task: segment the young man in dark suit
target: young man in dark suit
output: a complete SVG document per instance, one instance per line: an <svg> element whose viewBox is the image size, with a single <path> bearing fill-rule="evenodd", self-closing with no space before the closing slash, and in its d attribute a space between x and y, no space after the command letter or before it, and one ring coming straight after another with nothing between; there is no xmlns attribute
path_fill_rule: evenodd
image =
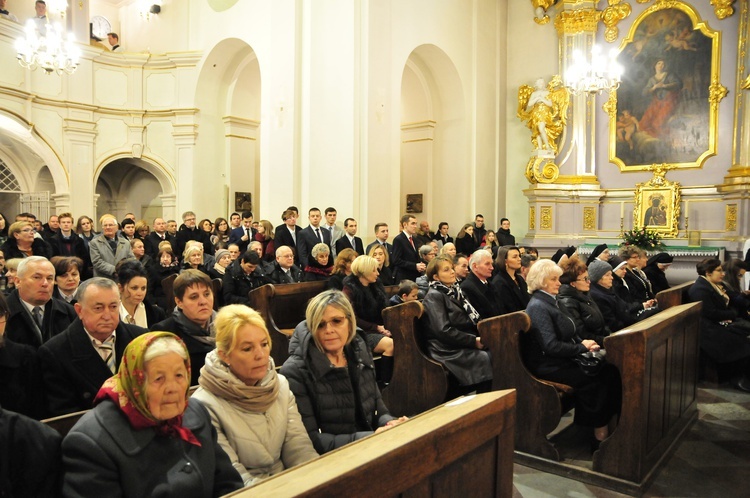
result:
<svg viewBox="0 0 750 498"><path fill-rule="evenodd" d="M321 212L318 208L314 207L308 211L308 218L310 223L307 228L303 229L300 233L297 243L299 261L302 269L308 266L308 262L312 250L315 245L319 243L324 243L330 246L331 236L330 230L324 230L320 225L322 218Z"/></svg>
<svg viewBox="0 0 750 498"><path fill-rule="evenodd" d="M283 246L288 246L293 250L295 257L294 259L295 263L299 263L299 258L297 244L299 240L299 236L302 229L296 225L297 217L297 213L291 209L287 209L282 214L283 224L276 227L274 241L274 248L277 249Z"/></svg>
<svg viewBox="0 0 750 498"><path fill-rule="evenodd" d="M352 218L347 218L344 222L344 227L345 233L336 243L336 252L338 253L347 248L354 249L358 255L365 255L364 248L361 238L354 236L356 235L358 226L356 221Z"/></svg>
<svg viewBox="0 0 750 498"><path fill-rule="evenodd" d="M240 250L240 254L244 254L247 250L249 245L254 239L255 234L258 233L256 229L252 228L253 218L253 213L249 211L244 211L242 214L242 219L241 226L231 230L228 243L234 243L238 245Z"/></svg>
<svg viewBox="0 0 750 498"><path fill-rule="evenodd" d="M416 238L417 228L417 221L415 217L411 215L403 215L400 221L402 232L397 235L393 241L393 250L391 264L394 268L394 280L398 282L405 279L416 281L419 276L425 272L426 266L421 260L418 251Z"/></svg>

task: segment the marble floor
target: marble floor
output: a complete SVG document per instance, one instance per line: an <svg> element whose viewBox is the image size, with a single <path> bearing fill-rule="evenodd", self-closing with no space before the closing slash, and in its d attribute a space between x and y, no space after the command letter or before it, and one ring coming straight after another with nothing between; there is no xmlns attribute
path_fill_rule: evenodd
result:
<svg viewBox="0 0 750 498"><path fill-rule="evenodd" d="M738 391L725 384L720 386L699 385L698 398L698 419L679 444L674 453L658 473L651 485L644 492L643 497L714 497L729 498L750 496L750 394ZM627 495L516 464L514 468L514 497L534 498L541 497L602 497L623 497Z"/></svg>

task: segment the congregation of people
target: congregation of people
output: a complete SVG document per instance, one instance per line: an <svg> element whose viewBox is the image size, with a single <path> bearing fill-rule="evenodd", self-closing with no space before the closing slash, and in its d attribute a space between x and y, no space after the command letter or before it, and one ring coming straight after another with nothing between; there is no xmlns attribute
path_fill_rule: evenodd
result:
<svg viewBox="0 0 750 498"><path fill-rule="evenodd" d="M417 325L429 355L449 372L449 398L492 389L494 354L483 345L476 327L481 320L521 311L531 318L531 332L523 345L524 361L532 375L575 388L575 423L592 429L592 450L608 436L620 410L621 382L617 369L606 363L605 337L661 311L655 295L670 286L665 272L674 260L665 252L649 257L638 247L624 246L615 254L603 243L584 262L574 247L562 248L550 259L540 259L537 249L517 245L505 217L497 231L487 230L482 215L463 225L454 239L445 221L432 233L429 222L404 214L392 239L387 222L374 225L374 241L365 247L356 220L348 217L340 227L335 208L309 208L307 228L298 227L299 211L294 205L283 211L278 227L248 211L210 220L185 211L180 225L174 220L138 220L129 212L122 221L107 213L98 220L60 212L43 224L30 213L19 214L11 225L0 213L0 320L0 434L6 459L11 445L33 444L45 457L43 478L3 466L2 485L14 490L12 496L218 496L255 483L346 444L405 422L408 418L390 413L379 391L390 383L398 350L382 316L385 308L420 299L425 312ZM689 293L693 301L702 301L701 353L722 367L734 387L750 392L750 293L742 288L745 261L708 259L697 265L698 276ZM289 358L281 365L274 364L268 327L259 312L249 307L249 293L265 284L286 285L324 280L327 289L311 299L290 339ZM87 410L64 439L35 421ZM599 369L582 368L580 357L598 357ZM171 297L161 284L172 278Z"/></svg>

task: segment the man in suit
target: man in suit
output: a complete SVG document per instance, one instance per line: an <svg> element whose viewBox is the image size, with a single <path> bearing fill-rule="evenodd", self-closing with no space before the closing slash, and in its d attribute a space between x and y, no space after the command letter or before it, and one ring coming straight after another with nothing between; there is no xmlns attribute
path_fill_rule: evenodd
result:
<svg viewBox="0 0 750 498"><path fill-rule="evenodd" d="M329 231L330 237L331 257L335 259L336 253L335 245L339 238L340 238L344 235L344 231L336 224L337 217L337 213L336 209L332 207L325 208L324 214L326 219L323 229Z"/></svg>
<svg viewBox="0 0 750 498"><path fill-rule="evenodd" d="M344 222L345 235L336 242L336 252L338 253L347 248L354 249L358 255L365 255L362 239L356 236L358 225L356 221L352 218L347 218Z"/></svg>
<svg viewBox="0 0 750 498"><path fill-rule="evenodd" d="M228 243L236 243L239 247L241 253L245 253L247 250L250 242L254 240L254 237L257 232L252 226L253 222L253 213L250 211L244 211L242 214L242 219L241 226L231 230Z"/></svg>
<svg viewBox="0 0 750 498"><path fill-rule="evenodd" d="M167 230L167 224L164 219L159 217L154 219L153 226L153 231L145 238L144 243L145 251L152 259L156 260L159 251L158 247L161 242L168 241L172 245L174 251L175 237L169 234Z"/></svg>
<svg viewBox="0 0 750 498"><path fill-rule="evenodd" d="M467 299L480 315L481 319L485 319L502 314L503 309L498 297L493 288L489 283L492 276L493 267L492 256L490 252L484 249L479 249L472 254L469 263L470 272L467 277L460 285L462 291Z"/></svg>
<svg viewBox="0 0 750 498"><path fill-rule="evenodd" d="M89 252L85 244L84 240L73 231L74 221L73 217L71 213L62 213L58 215L59 230L47 240L52 249L53 256L74 256L80 258L83 262L81 278L83 280L92 277L86 270L91 266Z"/></svg>
<svg viewBox="0 0 750 498"><path fill-rule="evenodd" d="M416 281L419 276L425 272L426 266L420 259L415 238L417 230L417 221L415 217L407 214L401 217L400 223L402 231L394 238L391 265L394 269L394 280L398 282L405 279Z"/></svg>
<svg viewBox="0 0 750 498"><path fill-rule="evenodd" d="M304 269L308 266L311 251L314 246L319 243L324 243L330 246L331 235L330 231L322 229L320 225L322 218L320 210L314 206L308 211L309 226L300 232L300 236L298 240L298 251L300 267Z"/></svg>
<svg viewBox="0 0 750 498"><path fill-rule="evenodd" d="M6 324L6 335L9 340L16 343L29 345L38 349L42 344L61 332L76 319L76 315L72 306L60 300L52 299L54 287L55 271L53 265L46 258L39 256L31 256L22 260L19 264L16 276L16 287L7 298L9 313Z"/></svg>
<svg viewBox="0 0 750 498"><path fill-rule="evenodd" d="M38 355L43 377L48 415L55 416L91 408L93 400L103 383L118 370L124 350L131 341L146 330L137 326L121 323L119 318L120 296L117 286L113 281L103 278L92 278L82 283L78 290L78 302L74 305L78 318L67 329L43 345L39 350Z"/></svg>
<svg viewBox="0 0 750 498"><path fill-rule="evenodd" d="M439 225L438 232L434 235L433 239L438 243L439 248L442 248L445 244L454 242L454 239L448 234L449 228L449 224L446 222L441 222Z"/></svg>
<svg viewBox="0 0 750 498"><path fill-rule="evenodd" d="M376 223L374 230L376 240L368 245L365 252L367 254L369 254L372 248L378 245L382 246L387 251L390 258L392 258L392 244L388 243L387 240L389 236L389 228L387 224L383 222L378 222L380 223Z"/></svg>
<svg viewBox="0 0 750 498"><path fill-rule="evenodd" d="M89 250L95 277L105 277L114 280L115 270L116 264L120 261L127 258L134 258L130 244L125 238L116 236L117 232L117 221L113 215L109 214L104 214L99 221L102 228L102 233L91 240L89 244Z"/></svg>
<svg viewBox="0 0 750 498"><path fill-rule="evenodd" d="M299 257L297 243L299 239L299 235L302 229L296 225L297 215L293 209L287 209L282 214L283 224L276 227L274 241L274 248L278 249L283 246L287 246L291 248L295 254L294 261L295 263L299 263Z"/></svg>
<svg viewBox="0 0 750 498"><path fill-rule="evenodd" d="M293 255L291 249L287 246L282 246L276 250L276 264L274 269L270 276L271 280L276 284L285 284L301 282L302 276L302 271L294 263Z"/></svg>

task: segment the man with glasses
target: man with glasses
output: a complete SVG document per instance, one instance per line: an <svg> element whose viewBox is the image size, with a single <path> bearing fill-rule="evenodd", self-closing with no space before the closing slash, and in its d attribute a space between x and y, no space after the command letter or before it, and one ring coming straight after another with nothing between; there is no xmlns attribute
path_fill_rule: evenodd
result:
<svg viewBox="0 0 750 498"><path fill-rule="evenodd" d="M100 219L100 225L102 229L102 233L90 241L89 246L89 250L95 277L103 277L115 280L115 267L118 262L127 258L135 258L129 242L124 237L117 237L117 228L118 226L116 218L110 214L105 214Z"/></svg>
<svg viewBox="0 0 750 498"><path fill-rule="evenodd" d="M270 276L273 282L277 284L282 284L297 283L301 281L302 275L302 271L294 263L294 255L292 249L288 246L281 246L276 251L276 267Z"/></svg>
<svg viewBox="0 0 750 498"><path fill-rule="evenodd" d="M177 233L175 244L175 253L179 259L181 258L188 241L193 240L200 241L203 245L205 254L214 255L214 248L211 242L209 233L199 229L196 223L196 216L194 212L190 211L186 211L182 216L183 221L183 225Z"/></svg>

